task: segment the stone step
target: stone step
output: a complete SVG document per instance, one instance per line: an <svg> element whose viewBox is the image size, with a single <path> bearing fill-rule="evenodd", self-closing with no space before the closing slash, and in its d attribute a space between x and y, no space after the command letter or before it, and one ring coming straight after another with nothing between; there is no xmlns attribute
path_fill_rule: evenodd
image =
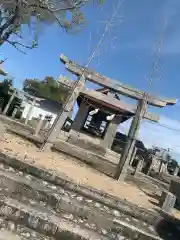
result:
<svg viewBox="0 0 180 240"><path fill-rule="evenodd" d="M38 233L31 229L21 225L13 222L11 221L5 220L7 219L0 218L0 240L24 240L28 239L33 240L54 240L54 238L43 235Z"/></svg>
<svg viewBox="0 0 180 240"><path fill-rule="evenodd" d="M90 217L89 211L93 211L97 214L104 216L105 214L107 218L110 218L112 222L112 219L116 217L120 218L125 221L132 222L132 224L142 228L147 227L151 228L152 225L147 222L138 221L138 219L133 217L114 209L100 203L92 200L88 198L54 185L48 182L44 181L40 181L36 178L30 175L24 174L21 172L14 172L15 170L11 168L11 167L5 170L5 165L4 167L1 163L0 168L3 167L4 171L0 170L0 187L7 191L14 197L18 199L25 198L38 201L43 203L43 204L51 206L55 211L63 210L71 212L76 212L80 216L85 216L87 219L87 215Z"/></svg>
<svg viewBox="0 0 180 240"><path fill-rule="evenodd" d="M8 198L3 196L0 200L0 217L2 217L9 221L11 221L34 230L35 231L41 234L47 235L48 237L52 237L55 239L70 239L75 240L82 239L88 239L97 240L104 239L104 240L108 239L112 239L141 240L163 240L156 236L149 234L146 232L133 226L127 224L122 221L117 221L119 229L115 231L108 234L104 231L102 231L101 235L94 232L90 230L84 229L80 227L80 224L72 220L68 221L57 216L45 209L21 203L14 199Z"/></svg>
<svg viewBox="0 0 180 240"><path fill-rule="evenodd" d="M0 168L4 169L5 168L10 172L14 172L18 175L22 175L26 178L32 179L32 178L42 186L46 186L50 189L54 189L56 191L57 187L61 191L66 191L73 196L73 195L79 199L83 198L84 199L93 202L94 206L103 206L104 209L110 208L112 212L114 211L118 211L123 214L139 220L140 221L145 222L153 226L159 216L159 214L143 208L141 208L128 202L94 189L92 188L79 185L67 179L59 177L57 173L48 171L46 169L38 168L30 163L24 162L15 158L10 158L3 154L0 154ZM96 207L99 208L101 207Z"/></svg>
<svg viewBox="0 0 180 240"><path fill-rule="evenodd" d="M74 145L67 142L62 141L58 141L58 142L54 144L53 149L54 149L59 152L63 153L69 156L74 157L82 161L93 168L107 175L108 176L113 177L115 174L117 166L117 159L115 160L112 158L107 159L104 155L97 154L88 150L84 150L84 149L79 147L79 146ZM71 150L71 151L68 150L72 149Z"/></svg>
<svg viewBox="0 0 180 240"><path fill-rule="evenodd" d="M123 229L123 234L128 237L131 233L135 234L140 234L147 237L151 235L151 239L158 239L156 234L152 226L147 223L139 221L132 217L126 215L116 210L111 209L96 202L95 203L91 200L65 190L49 183L40 181L34 177L20 172L17 174L14 169L10 167L5 169L5 166L1 164L0 167L4 169L4 171L0 170L0 182L1 194L8 195L12 197L17 199L27 205L35 206L44 211L47 209L53 214L57 214L57 217L65 218L80 224L84 228L92 229L99 233L103 233L109 237L109 235L117 234L119 228Z"/></svg>
<svg viewBox="0 0 180 240"><path fill-rule="evenodd" d="M109 226L109 220L105 218L105 213L103 216L100 211L98 216L97 211L92 212L92 207L84 206L81 201L84 199L80 199L74 195L73 198L67 192L63 191L59 191L59 189L53 190L49 188L50 186L43 187L37 182L27 179L21 176L17 176L11 173L5 172L0 171L0 189L1 187L0 194L2 194L11 197L27 205L35 206L44 211L44 210L48 209L51 213L63 218L76 221L80 223L82 227L87 228L91 228L96 231L100 231L108 226L108 231L113 224L111 221ZM98 228L96 225L99 223Z"/></svg>
<svg viewBox="0 0 180 240"><path fill-rule="evenodd" d="M115 210L113 210L107 207L104 207L98 203L94 203L90 200L62 190L57 188L56 191L41 186L36 182L31 181L22 177L15 176L11 173L5 172L0 171L0 188L2 189L0 192L10 196L31 205L38 204L44 206L53 212L59 214L63 212L72 214L80 218L84 225L94 225L94 229L97 226L102 229L102 228L110 231L114 226L113 222L118 219L120 219L132 225L145 230L150 233L154 233L152 226L146 223L143 223L134 218L131 218Z"/></svg>
<svg viewBox="0 0 180 240"><path fill-rule="evenodd" d="M91 230L81 228L78 224L56 216L57 215L53 214L45 208L38 206L31 206L18 201L9 197L5 197L3 194L0 199L0 217L12 222L28 228L33 230L38 233L45 235L49 237L53 237L55 239L71 239L75 240L86 239L92 240L109 239L98 234Z"/></svg>

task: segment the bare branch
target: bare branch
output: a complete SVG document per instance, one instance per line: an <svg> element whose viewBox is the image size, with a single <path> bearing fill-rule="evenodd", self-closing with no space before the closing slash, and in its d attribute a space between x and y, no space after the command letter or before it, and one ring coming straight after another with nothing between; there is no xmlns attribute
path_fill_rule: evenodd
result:
<svg viewBox="0 0 180 240"><path fill-rule="evenodd" d="M8 40L6 41L16 49L22 53L25 54L27 53L12 43Z"/></svg>
<svg viewBox="0 0 180 240"><path fill-rule="evenodd" d="M18 46L28 49L32 49L36 47L36 45L29 46L21 43L19 42L7 40L8 43L14 47L19 51L25 54L25 52L20 48Z"/></svg>
<svg viewBox="0 0 180 240"><path fill-rule="evenodd" d="M16 35L18 38L23 39L23 36L19 33L21 30L21 25L25 23L30 26L32 17L33 15L38 21L37 25L41 20L43 23L44 18L51 21L52 18L53 22L57 21L60 27L66 30L71 30L75 27L82 26L84 22L83 14L80 10L81 7L86 4L93 0L33 0L35 1L29 0L15 0L9 1L5 0L1 0L0 9L0 46L9 39L12 34ZM60 12L66 12L68 10L72 17L72 20L69 20L69 15L67 18L62 16ZM11 41L10 44L17 47L17 43ZM38 41L36 38L37 34L34 34L34 40ZM22 46L27 47L28 46Z"/></svg>
<svg viewBox="0 0 180 240"><path fill-rule="evenodd" d="M4 63L8 58L4 58L6 59L0 61L0 65Z"/></svg>
<svg viewBox="0 0 180 240"><path fill-rule="evenodd" d="M19 34L15 32L12 33L18 37L18 38L23 39L22 35Z"/></svg>
<svg viewBox="0 0 180 240"><path fill-rule="evenodd" d="M20 12L19 8L18 3L14 11L11 16L0 28L0 45L1 45L5 42L18 26L19 24L20 17L19 14L19 10Z"/></svg>

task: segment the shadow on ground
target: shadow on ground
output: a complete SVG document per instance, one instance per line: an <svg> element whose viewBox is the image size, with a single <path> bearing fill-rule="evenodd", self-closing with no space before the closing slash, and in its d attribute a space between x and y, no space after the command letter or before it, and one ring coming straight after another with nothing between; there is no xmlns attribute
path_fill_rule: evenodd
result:
<svg viewBox="0 0 180 240"><path fill-rule="evenodd" d="M159 236L164 240L180 240L180 220L179 222L175 221L172 221L167 219L163 219L161 220L157 223L156 230Z"/></svg>

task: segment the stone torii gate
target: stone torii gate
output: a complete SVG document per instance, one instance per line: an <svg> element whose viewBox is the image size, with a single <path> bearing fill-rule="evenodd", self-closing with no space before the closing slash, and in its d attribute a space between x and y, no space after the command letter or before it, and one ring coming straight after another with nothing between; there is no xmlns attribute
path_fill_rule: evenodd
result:
<svg viewBox="0 0 180 240"><path fill-rule="evenodd" d="M137 106L136 112L131 125L128 136L128 141L123 151L117 170L115 177L118 180L120 175L121 177L125 175L129 161L133 152L135 143L140 125L141 119L145 117L148 113L148 104L153 106L162 108L168 105L172 105L176 104L176 100L159 98L155 96L150 95L144 92L124 85L120 82L114 80L92 71L77 64L69 59L62 54L59 59L64 63L66 68L72 73L78 77L78 79L75 83L73 88L72 88L69 96L62 109L45 139L41 149L48 149L52 146L56 139L59 133L59 131L62 127L67 117L79 95L84 89L85 85L85 81L88 80L101 86L110 89L115 92L123 95L129 97L138 101ZM147 117L151 120L155 120L153 118Z"/></svg>

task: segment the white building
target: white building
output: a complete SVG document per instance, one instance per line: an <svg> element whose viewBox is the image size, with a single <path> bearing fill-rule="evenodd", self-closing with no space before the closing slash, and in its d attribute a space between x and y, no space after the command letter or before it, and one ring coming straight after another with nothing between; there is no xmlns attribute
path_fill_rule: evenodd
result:
<svg viewBox="0 0 180 240"><path fill-rule="evenodd" d="M34 97L30 95L26 95L23 100L22 105L23 109L24 107L22 114L22 118L27 118L28 115L28 120L30 120L33 118L38 118L40 114L44 118L47 116L52 116L51 123L52 124L56 118L62 107L62 104L61 104L57 102L46 99L40 98L34 98ZM69 115L70 119L72 115L72 111ZM33 104L33 99L35 99L34 102Z"/></svg>

